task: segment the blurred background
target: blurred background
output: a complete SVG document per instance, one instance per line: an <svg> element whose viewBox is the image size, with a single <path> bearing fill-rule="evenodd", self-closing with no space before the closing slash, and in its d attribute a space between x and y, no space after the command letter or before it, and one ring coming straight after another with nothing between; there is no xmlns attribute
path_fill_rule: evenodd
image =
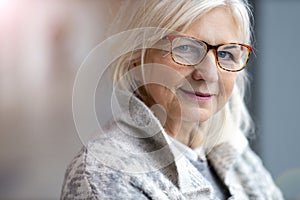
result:
<svg viewBox="0 0 300 200"><path fill-rule="evenodd" d="M92 0L88 1L78 0L43 0L0 0L0 199L59 199L61 188L66 167L82 145L75 128L72 115L72 89L76 73L84 59L93 48L106 38L105 33L114 15L125 0ZM252 140L253 146L271 173L287 199L300 199L300 150L299 146L300 136L298 129L300 109L299 78L300 70L298 55L300 28L299 22L300 18L300 1L252 0L255 17L255 25L254 54L249 69L252 75L251 98L248 103L257 125L256 139Z"/></svg>

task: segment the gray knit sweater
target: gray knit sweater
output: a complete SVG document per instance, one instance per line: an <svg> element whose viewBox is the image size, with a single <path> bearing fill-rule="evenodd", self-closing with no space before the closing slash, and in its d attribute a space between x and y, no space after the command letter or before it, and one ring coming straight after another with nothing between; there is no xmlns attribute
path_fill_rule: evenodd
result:
<svg viewBox="0 0 300 200"><path fill-rule="evenodd" d="M132 199L136 200L151 199L159 200L170 199L216 199L212 186L194 166L190 162L185 156L184 152L180 152L168 137L159 122L148 108L136 98L131 98L129 105L129 109L118 116L110 126L102 133L97 137L86 144L70 164L66 172L61 195L62 200L88 199L92 200L107 199ZM228 188L231 194L230 199L244 200L248 199L259 200L278 200L283 199L282 194L275 185L270 175L264 168L260 159L252 152L247 143L241 149L236 147L230 143L223 143L214 147L207 156L207 158L218 175Z"/></svg>

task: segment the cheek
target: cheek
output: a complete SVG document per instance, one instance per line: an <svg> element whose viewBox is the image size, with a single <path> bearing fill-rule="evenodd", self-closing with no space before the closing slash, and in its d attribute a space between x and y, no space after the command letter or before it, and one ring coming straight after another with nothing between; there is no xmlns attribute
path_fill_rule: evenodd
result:
<svg viewBox="0 0 300 200"><path fill-rule="evenodd" d="M175 64L171 57L171 55L164 51L157 51L152 49L147 52L145 59L144 71L145 78L144 83L146 86L146 91L150 97L153 102L150 104L159 104L163 106L166 110L168 112L175 109L179 107L179 100L177 99L176 90L186 81L186 74L190 73L190 70L184 66Z"/></svg>
<svg viewBox="0 0 300 200"><path fill-rule="evenodd" d="M143 68L144 78L145 76L144 83L148 95L149 95L153 102L149 102L151 106L151 104L159 104L165 107L173 101L175 95L172 91L174 90L174 85L176 85L176 77L171 77L175 75L173 68L169 67L170 65L168 57L165 52L158 51L151 49L146 53L144 66Z"/></svg>
<svg viewBox="0 0 300 200"><path fill-rule="evenodd" d="M224 103L223 101L224 105L229 99L232 93L237 77L237 73L226 72L222 72L220 76L220 85L221 95L224 99L223 98Z"/></svg>
<svg viewBox="0 0 300 200"><path fill-rule="evenodd" d="M180 109L180 105L175 93L170 90L170 89L165 87L161 85L155 84L147 84L146 87L147 92L150 97L150 102L145 102L147 103L149 107L151 107L156 104L159 104L165 111L167 115L173 114L171 115L178 115L175 113L179 113Z"/></svg>
<svg viewBox="0 0 300 200"><path fill-rule="evenodd" d="M151 88L157 88L156 94L164 96L166 92L170 97L169 93L175 92L175 91L182 83L182 82L186 81L186 74L188 70L184 66L178 65L172 61L170 55L166 52L151 50L146 55L145 63L144 64L143 71L145 79L144 80L144 84L150 85L155 83L155 86L148 87L149 90L154 90Z"/></svg>
<svg viewBox="0 0 300 200"><path fill-rule="evenodd" d="M158 84L148 84L147 83L146 88L147 91L156 102L159 103L170 100L173 96L174 96L172 91L168 88L162 85Z"/></svg>

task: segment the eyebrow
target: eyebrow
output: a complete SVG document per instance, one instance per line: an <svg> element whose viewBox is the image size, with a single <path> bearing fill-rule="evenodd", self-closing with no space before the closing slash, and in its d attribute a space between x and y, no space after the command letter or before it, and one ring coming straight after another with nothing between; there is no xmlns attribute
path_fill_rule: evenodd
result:
<svg viewBox="0 0 300 200"><path fill-rule="evenodd" d="M225 50L229 49L233 49L239 47L235 45L231 45L233 46L227 46L224 48Z"/></svg>

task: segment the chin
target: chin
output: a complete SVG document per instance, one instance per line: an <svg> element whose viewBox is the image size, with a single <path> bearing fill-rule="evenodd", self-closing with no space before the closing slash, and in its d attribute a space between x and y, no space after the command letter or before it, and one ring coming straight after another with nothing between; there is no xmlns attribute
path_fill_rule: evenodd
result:
<svg viewBox="0 0 300 200"><path fill-rule="evenodd" d="M182 121L193 123L201 123L207 121L212 115L212 114L211 110L203 109L200 108L196 110L195 109L191 109L193 110L188 109L184 111L183 110L182 117Z"/></svg>

